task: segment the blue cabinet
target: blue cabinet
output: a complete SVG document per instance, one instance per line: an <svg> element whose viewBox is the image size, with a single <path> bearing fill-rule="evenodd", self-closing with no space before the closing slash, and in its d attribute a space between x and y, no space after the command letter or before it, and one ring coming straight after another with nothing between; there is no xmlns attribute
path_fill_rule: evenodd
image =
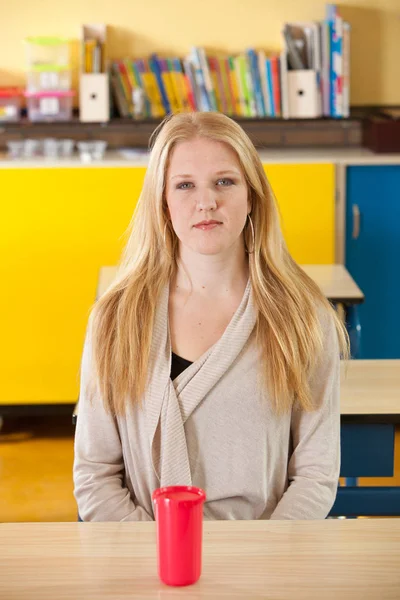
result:
<svg viewBox="0 0 400 600"><path fill-rule="evenodd" d="M365 294L365 303L358 308L362 331L360 352L357 358L369 358L388 359L400 358L400 165L388 166L377 166L352 166L347 168L346 188L346 267Z"/></svg>

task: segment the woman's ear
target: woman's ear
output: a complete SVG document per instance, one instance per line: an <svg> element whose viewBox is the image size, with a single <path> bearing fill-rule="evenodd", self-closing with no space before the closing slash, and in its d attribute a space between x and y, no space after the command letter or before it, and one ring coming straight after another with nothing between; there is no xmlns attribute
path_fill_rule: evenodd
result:
<svg viewBox="0 0 400 600"><path fill-rule="evenodd" d="M253 203L252 193L251 189L248 189L247 207L247 212L249 215L252 211L252 207Z"/></svg>
<svg viewBox="0 0 400 600"><path fill-rule="evenodd" d="M169 209L167 201L165 197L164 196L163 205L163 206L165 214L167 220L171 220L171 218Z"/></svg>

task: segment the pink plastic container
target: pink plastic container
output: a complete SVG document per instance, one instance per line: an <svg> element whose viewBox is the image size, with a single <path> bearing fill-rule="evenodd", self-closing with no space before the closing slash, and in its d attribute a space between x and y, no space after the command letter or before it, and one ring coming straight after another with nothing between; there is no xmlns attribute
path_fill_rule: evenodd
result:
<svg viewBox="0 0 400 600"><path fill-rule="evenodd" d="M201 575L202 559L203 504L206 499L205 493L202 489L190 486L171 486L157 489L153 493L152 497L155 507L155 514L157 525L157 550L159 578L166 584L172 586L183 586L195 583Z"/></svg>
<svg viewBox="0 0 400 600"><path fill-rule="evenodd" d="M27 100L28 117L30 121L69 121L72 117L72 103L74 95L74 91L48 91L32 92L26 91L24 94Z"/></svg>

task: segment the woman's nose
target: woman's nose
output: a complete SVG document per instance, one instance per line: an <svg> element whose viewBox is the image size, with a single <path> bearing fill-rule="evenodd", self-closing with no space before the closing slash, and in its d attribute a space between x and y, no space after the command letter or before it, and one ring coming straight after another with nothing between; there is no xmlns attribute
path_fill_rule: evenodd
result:
<svg viewBox="0 0 400 600"><path fill-rule="evenodd" d="M196 199L197 206L198 210L201 210L205 211L210 210L214 210L217 208L216 195L214 191L209 189L205 189L203 190L199 190Z"/></svg>

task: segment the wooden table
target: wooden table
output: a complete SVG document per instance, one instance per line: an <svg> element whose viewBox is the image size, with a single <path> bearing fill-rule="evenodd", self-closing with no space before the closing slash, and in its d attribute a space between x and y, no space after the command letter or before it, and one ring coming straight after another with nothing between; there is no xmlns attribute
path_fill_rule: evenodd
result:
<svg viewBox="0 0 400 600"><path fill-rule="evenodd" d="M341 365L341 408L342 422L354 422L354 420L367 422L400 423L400 359L386 360L373 359L375 360L353 360Z"/></svg>
<svg viewBox="0 0 400 600"><path fill-rule="evenodd" d="M304 270L319 286L327 298L333 302L349 304L358 304L364 301L364 295L344 266L335 264L333 265L301 265ZM96 297L99 298L107 289L115 277L118 268L111 266L103 266L100 270Z"/></svg>
<svg viewBox="0 0 400 600"><path fill-rule="evenodd" d="M303 269L319 286L324 294L331 302L352 305L361 304L364 300L364 294L344 266L339 264L334 264L330 265L300 265Z"/></svg>
<svg viewBox="0 0 400 600"><path fill-rule="evenodd" d="M400 360L354 360L341 365L341 476L346 478L346 488L339 488L335 504L332 510L331 515L373 515L400 516L400 487L357 487L359 477L392 477L394 473L395 455L395 428L400 422Z"/></svg>
<svg viewBox="0 0 400 600"><path fill-rule="evenodd" d="M203 571L200 580L193 586L181 588L168 587L160 582L157 575L155 523L33 523L0 525L0 598L7 600L103 600L181 598L186 600L219 598L251 600L260 598L304 600L347 600L398 600L400 596L400 519L293 521L222 521L204 522Z"/></svg>

